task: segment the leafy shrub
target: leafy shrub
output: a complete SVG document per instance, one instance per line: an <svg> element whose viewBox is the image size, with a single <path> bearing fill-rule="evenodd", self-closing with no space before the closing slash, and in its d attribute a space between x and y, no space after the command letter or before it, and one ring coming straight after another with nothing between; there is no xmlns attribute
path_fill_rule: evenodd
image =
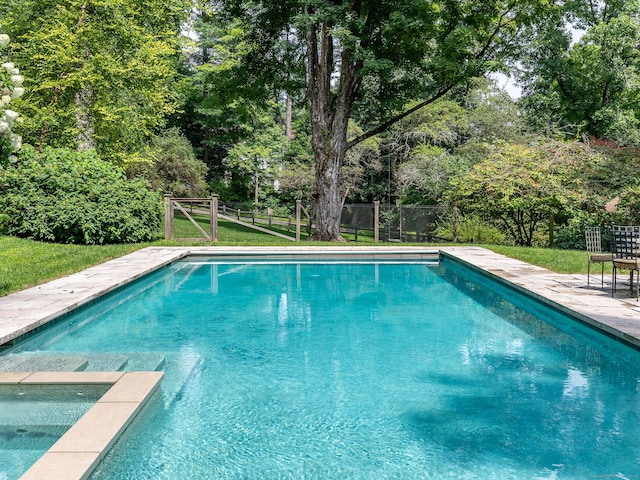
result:
<svg viewBox="0 0 640 480"><path fill-rule="evenodd" d="M621 193L619 202L617 208L617 222L623 224L636 225L640 224L640 185L635 185L627 188Z"/></svg>
<svg viewBox="0 0 640 480"><path fill-rule="evenodd" d="M8 233L7 232L7 225L9 220L9 216L3 213L0 213L0 235Z"/></svg>
<svg viewBox="0 0 640 480"><path fill-rule="evenodd" d="M459 216L457 220L457 242L463 243L504 244L506 236L500 229L485 222L477 216ZM441 226L436 230L436 236L443 238L450 239L454 239L453 223L451 222Z"/></svg>
<svg viewBox="0 0 640 480"><path fill-rule="evenodd" d="M148 180L152 188L171 194L175 197L189 198L206 196L206 187L205 177L207 167L202 161L198 160L188 139L181 134L177 128L171 128L161 135L154 137L146 150L142 152L141 159L128 167L128 173L130 177L142 177Z"/></svg>
<svg viewBox="0 0 640 480"><path fill-rule="evenodd" d="M66 243L89 244L130 243L151 240L160 228L162 211L162 197L148 189L145 181L139 179L128 181L122 169L99 159L95 151L77 152L67 149L48 148L39 154L31 146L25 146L16 164L0 171L0 209L8 218L5 223L7 233L37 240Z"/></svg>
<svg viewBox="0 0 640 480"><path fill-rule="evenodd" d="M601 228L602 247L605 252L609 247L608 227L612 222L610 214L605 213L591 213L583 211L576 211L568 221L566 225L562 225L556 226L554 245L555 248L563 249L586 250L585 231L584 229L586 225L591 226L608 226Z"/></svg>

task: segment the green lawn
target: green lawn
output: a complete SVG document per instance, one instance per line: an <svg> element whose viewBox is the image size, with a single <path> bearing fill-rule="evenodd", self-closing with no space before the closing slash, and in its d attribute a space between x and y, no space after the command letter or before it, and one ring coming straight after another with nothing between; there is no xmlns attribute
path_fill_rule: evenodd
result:
<svg viewBox="0 0 640 480"><path fill-rule="evenodd" d="M482 245L486 248L509 257L521 260L534 265L540 266L559 273L587 273L587 263L588 255L586 251L564 250L543 248L519 247L492 245ZM605 265L605 272L611 272L611 264L608 264L608 271ZM599 273L600 265L593 266Z"/></svg>
<svg viewBox="0 0 640 480"><path fill-rule="evenodd" d="M82 270L89 267L151 245L167 246L184 245L212 245L203 241L185 242L158 240L154 242L128 245L88 246L68 245L45 243L5 236L0 236L0 296L4 295ZM493 251L562 273L587 273L587 252L532 248L483 245ZM227 221L219 221L217 246L296 245L291 241L261 233L246 227ZM185 220L176 220L176 237L191 236L196 230ZM348 242L348 245L372 245L372 242L358 242ZM206 219L198 219L206 231ZM284 229L280 232L294 236L294 231L288 232ZM312 245L323 245L314 241Z"/></svg>
<svg viewBox="0 0 640 480"><path fill-rule="evenodd" d="M149 244L94 246L65 245L45 243L5 236L0 236L0 295L5 295L12 292L79 271L88 267L127 254Z"/></svg>

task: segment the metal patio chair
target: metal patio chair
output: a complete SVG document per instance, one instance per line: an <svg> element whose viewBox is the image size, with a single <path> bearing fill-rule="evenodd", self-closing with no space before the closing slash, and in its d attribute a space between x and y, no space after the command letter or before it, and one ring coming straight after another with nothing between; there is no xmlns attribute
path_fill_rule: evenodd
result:
<svg viewBox="0 0 640 480"><path fill-rule="evenodd" d="M602 252L601 231L599 226L592 227L590 226L585 226L585 234L586 246L588 254L588 272L587 285L590 286L590 268L591 264L601 264L601 288L604 288L604 267L606 262L612 262L613 257L611 253Z"/></svg>
<svg viewBox="0 0 640 480"><path fill-rule="evenodd" d="M611 233L613 262L612 287L612 297L616 291L617 277L617 273L618 269L629 270L630 274L630 286L632 293L634 288L634 272L638 278L635 283L636 301L640 296L640 258L638 255L640 252L640 226L625 226L613 225Z"/></svg>

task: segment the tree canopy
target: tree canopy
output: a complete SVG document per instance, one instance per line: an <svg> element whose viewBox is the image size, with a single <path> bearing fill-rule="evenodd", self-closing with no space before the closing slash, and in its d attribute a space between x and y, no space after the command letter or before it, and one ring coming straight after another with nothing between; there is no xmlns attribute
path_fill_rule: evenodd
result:
<svg viewBox="0 0 640 480"><path fill-rule="evenodd" d="M592 215L611 198L621 196L621 209L634 204L636 182L633 170L620 160L607 172L592 150L602 144L606 157L625 156L635 169L635 150L617 148L640 144L639 65L640 7L637 1L619 0L402 0L217 0L212 2L104 0L8 0L0 5L0 149L0 174L21 143L19 134L40 153L50 147L95 152L101 159L125 168L129 177L144 177L155 190L192 195L219 194L222 201L254 202L254 207L292 208L298 198L311 205L316 239L340 241L340 214L345 203L361 202L458 204L471 223L500 221L478 191L476 200L461 193L465 174L479 182L482 171L496 176L504 188L520 191L533 175L548 175L547 186L559 184L552 198L545 193L530 201L544 218L552 214L562 223ZM583 140L585 149L582 187L590 192L575 201L574 169L545 168L549 156L563 149L549 146L550 139ZM516 102L490 82L492 72L516 71L524 96ZM512 233L507 238L520 243L535 242L543 221L536 220L531 234Z"/></svg>
<svg viewBox="0 0 640 480"><path fill-rule="evenodd" d="M158 1L152 0L114 2L109 0L71 0L63 3L49 0L6 0L0 7L0 28L14 39L11 52L16 62L23 66L27 96L18 104L25 118L22 130L25 141L36 146L76 147L83 151L95 147L104 158L123 161L140 147L177 107L174 86L180 59L180 26L188 13L189 3L183 0Z"/></svg>
<svg viewBox="0 0 640 480"><path fill-rule="evenodd" d="M557 131L574 138L584 135L617 142L622 145L640 145L640 52L637 47L640 42L640 6L636 1L628 2L609 0L598 2L573 1L566 3L544 22L539 22L529 35L529 41L523 43L520 65L520 77L524 87L523 104L530 114L530 119L542 131L549 133ZM573 41L571 28L580 29L583 34L577 42Z"/></svg>
<svg viewBox="0 0 640 480"><path fill-rule="evenodd" d="M300 72L301 68L286 69L287 64L306 62L306 90L310 113L311 139L315 160L315 178L313 190L317 226L316 239L340 240L340 175L347 150L368 138L384 131L407 115L433 102L469 79L500 68L510 52L522 26L543 12L546 2L533 0L516 2L499 0L481 1L368 1L364 0L336 1L320 0L271 2L230 0L221 2L228 13L238 20L247 34L249 48L242 62L243 71L248 73L243 80L284 82L281 75L263 76L272 72L274 60L282 60L286 71ZM353 116L365 129L360 136L347 140L349 120ZM405 110L405 104L416 101L412 108ZM294 54L301 51L304 56Z"/></svg>

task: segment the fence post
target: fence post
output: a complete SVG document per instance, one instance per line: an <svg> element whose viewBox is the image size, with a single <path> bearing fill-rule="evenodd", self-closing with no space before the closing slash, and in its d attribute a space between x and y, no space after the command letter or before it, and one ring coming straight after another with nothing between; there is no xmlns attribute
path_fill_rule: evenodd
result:
<svg viewBox="0 0 640 480"><path fill-rule="evenodd" d="M374 243L379 243L379 212L380 202L378 201L374 201L374 234Z"/></svg>
<svg viewBox="0 0 640 480"><path fill-rule="evenodd" d="M458 208L459 207L455 206L453 207L452 226L453 242L457 244L458 230Z"/></svg>
<svg viewBox="0 0 640 480"><path fill-rule="evenodd" d="M171 199L171 195L165 195L165 239L172 239L173 237L174 226L173 224L174 216L172 203Z"/></svg>
<svg viewBox="0 0 640 480"><path fill-rule="evenodd" d="M218 195L213 194L211 199L210 214L210 236L212 242L217 242L218 238L217 239L218 229Z"/></svg>
<svg viewBox="0 0 640 480"><path fill-rule="evenodd" d="M296 200L296 242L300 242L301 228L301 200Z"/></svg>

